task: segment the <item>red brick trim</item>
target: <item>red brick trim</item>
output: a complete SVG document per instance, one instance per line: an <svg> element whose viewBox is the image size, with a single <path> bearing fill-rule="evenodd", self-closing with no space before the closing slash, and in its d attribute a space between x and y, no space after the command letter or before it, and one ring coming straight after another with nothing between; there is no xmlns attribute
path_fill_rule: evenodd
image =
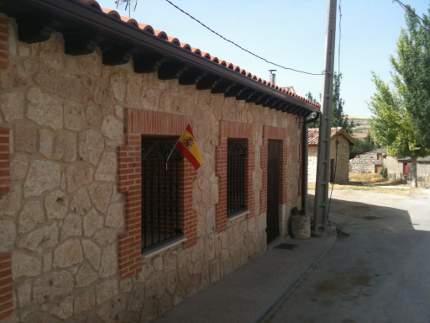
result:
<svg viewBox="0 0 430 323"><path fill-rule="evenodd" d="M267 207L267 167L268 141L269 139L276 140L283 140L282 155L282 167L281 172L282 176L281 187L281 203L287 203L287 167L286 169L288 147L287 146L288 130L284 128L267 126L263 126L263 144L261 148L260 159L260 163L262 171L262 188L260 192L260 214L266 213Z"/></svg>
<svg viewBox="0 0 430 323"><path fill-rule="evenodd" d="M182 227L184 235L186 239L183 244L184 248L188 248L194 246L197 242L197 212L193 209L192 204L192 195L193 183L196 178L197 173L193 166L192 166L190 162L184 159L183 166L183 178L181 191L182 211L183 209Z"/></svg>
<svg viewBox="0 0 430 323"><path fill-rule="evenodd" d="M298 197L302 196L302 186L303 184L302 179L304 175L303 160L303 122L301 119L299 122L299 128L298 133L299 131L298 149L298 153L299 171L300 176L299 176L297 188L298 189L297 194Z"/></svg>
<svg viewBox="0 0 430 323"><path fill-rule="evenodd" d="M218 176L219 194L219 200L216 206L216 231L221 232L225 230L228 221L227 206L227 146L228 138L248 139L248 155L246 173L246 202L250 217L255 214L255 204L253 188L253 180L252 175L255 165L254 143L252 140L253 130L253 126L250 124L226 121L221 121L220 126L220 140L218 145L216 148L216 175Z"/></svg>
<svg viewBox="0 0 430 323"><path fill-rule="evenodd" d="M12 261L10 253L0 253L0 321L8 317L12 314L14 309L13 300L13 292L12 267L11 263Z"/></svg>
<svg viewBox="0 0 430 323"><path fill-rule="evenodd" d="M9 40L8 19L5 17L0 17L0 69L4 69L8 67L9 57L9 49L8 38Z"/></svg>
<svg viewBox="0 0 430 323"><path fill-rule="evenodd" d="M119 148L118 174L119 178L119 191L126 194L125 220L126 230L119 237L118 249L119 255L118 260L120 277L125 278L136 275L140 271L142 258L141 251L141 226L142 220L141 205L142 201L141 180L142 173L141 166L141 135L180 135L184 130L187 124L187 120L183 116L159 112L127 109L125 129L127 143ZM197 241L197 213L192 207L192 188L193 182L196 177L196 172L189 162L184 159L183 166L183 187L181 188L183 217L183 231L186 239L182 246L186 248L193 246Z"/></svg>
<svg viewBox="0 0 430 323"><path fill-rule="evenodd" d="M5 194L9 192L10 188L10 130L5 128L0 128L0 197Z"/></svg>

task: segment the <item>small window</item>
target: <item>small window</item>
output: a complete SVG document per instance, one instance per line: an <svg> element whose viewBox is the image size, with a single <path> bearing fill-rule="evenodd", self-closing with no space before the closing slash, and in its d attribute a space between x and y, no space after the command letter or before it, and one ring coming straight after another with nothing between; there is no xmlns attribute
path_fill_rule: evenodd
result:
<svg viewBox="0 0 430 323"><path fill-rule="evenodd" d="M144 136L142 139L142 250L146 251L164 243L174 240L182 235L182 213L180 199L181 199L182 173L183 158L177 150L174 150L166 167L166 161L172 149L175 145L177 138L173 137L150 137Z"/></svg>
<svg viewBox="0 0 430 323"><path fill-rule="evenodd" d="M228 179L227 186L227 192L228 216L233 216L247 209L246 200L246 172L248 143L246 139L229 139L228 142L227 175Z"/></svg>

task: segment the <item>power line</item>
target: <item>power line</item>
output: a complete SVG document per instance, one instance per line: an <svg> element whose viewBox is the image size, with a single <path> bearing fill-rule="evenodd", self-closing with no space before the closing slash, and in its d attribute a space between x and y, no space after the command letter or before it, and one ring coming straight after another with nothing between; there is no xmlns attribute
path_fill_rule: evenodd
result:
<svg viewBox="0 0 430 323"><path fill-rule="evenodd" d="M267 63L285 70L291 71L304 74L318 76L325 75L325 73L314 73L294 68L285 66L272 61L261 56L242 46L219 33L204 23L200 20L181 8L170 0L164 0L169 4L202 26L209 31L225 41L233 45L243 51Z"/></svg>
<svg viewBox="0 0 430 323"><path fill-rule="evenodd" d="M338 44L338 64L337 71L338 69L338 74L340 73L341 55L341 46L342 28L342 0L340 0L338 8L339 8L339 20L338 27L339 31Z"/></svg>
<svg viewBox="0 0 430 323"><path fill-rule="evenodd" d="M403 9L407 12L411 14L418 19L421 26L425 29L429 31L430 31L430 28L429 28L426 26L427 24L425 19L416 13L414 9L412 9L412 7L399 0L391 0L396 3Z"/></svg>

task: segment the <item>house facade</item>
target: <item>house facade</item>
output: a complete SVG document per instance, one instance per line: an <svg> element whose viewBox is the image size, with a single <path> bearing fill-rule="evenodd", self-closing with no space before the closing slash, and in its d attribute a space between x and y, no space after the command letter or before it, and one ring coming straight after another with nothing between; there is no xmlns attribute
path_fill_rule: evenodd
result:
<svg viewBox="0 0 430 323"><path fill-rule="evenodd" d="M357 156L350 160L350 171L356 173L371 173L380 174L383 169L386 169L387 175L389 179L397 181L410 180L411 158L401 158L399 159L395 157L387 155L386 149L380 148L370 152L364 153ZM417 160L417 175L418 185L426 187L430 186L430 157L419 157Z"/></svg>
<svg viewBox="0 0 430 323"><path fill-rule="evenodd" d="M387 157L385 149L375 149L375 150L361 154L356 156L350 160L350 168L351 172L358 173L371 173L380 174L383 168L384 161Z"/></svg>
<svg viewBox="0 0 430 323"><path fill-rule="evenodd" d="M347 183L349 179L349 163L350 147L353 143L353 139L341 128L331 128L330 161L330 175L331 181L335 183ZM315 128L311 128L308 132L308 182L315 183L316 181L318 149L319 129Z"/></svg>
<svg viewBox="0 0 430 323"><path fill-rule="evenodd" d="M389 157L392 159L390 163L384 161L384 165L387 169L388 177L394 179L403 179L409 181L411 180L411 159L410 157L398 159L394 157ZM423 187L430 187L430 156L425 157L417 157L417 180L418 186Z"/></svg>
<svg viewBox="0 0 430 323"><path fill-rule="evenodd" d="M303 206L304 118L320 108L311 102L277 87L236 66L194 48L149 26L121 17L114 11L104 10L94 1L49 0L45 1L7 0L0 20L0 322L149 322L209 284L217 281L265 250L268 243L286 234L290 209ZM203 165L197 170L175 150L168 159L172 147L187 125L191 125L204 159Z"/></svg>

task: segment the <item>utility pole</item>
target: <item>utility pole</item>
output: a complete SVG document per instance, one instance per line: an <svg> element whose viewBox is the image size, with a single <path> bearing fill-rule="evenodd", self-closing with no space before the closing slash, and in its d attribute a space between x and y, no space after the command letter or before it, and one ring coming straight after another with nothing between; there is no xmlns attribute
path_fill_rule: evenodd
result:
<svg viewBox="0 0 430 323"><path fill-rule="evenodd" d="M329 0L328 23L326 50L326 56L323 103L322 112L320 122L318 150L317 176L314 215L314 224L313 231L316 233L325 233L328 223L328 211L329 204L328 195L330 179L330 144L331 130L330 126L331 122L333 89L334 59L335 53L336 27L337 0Z"/></svg>

